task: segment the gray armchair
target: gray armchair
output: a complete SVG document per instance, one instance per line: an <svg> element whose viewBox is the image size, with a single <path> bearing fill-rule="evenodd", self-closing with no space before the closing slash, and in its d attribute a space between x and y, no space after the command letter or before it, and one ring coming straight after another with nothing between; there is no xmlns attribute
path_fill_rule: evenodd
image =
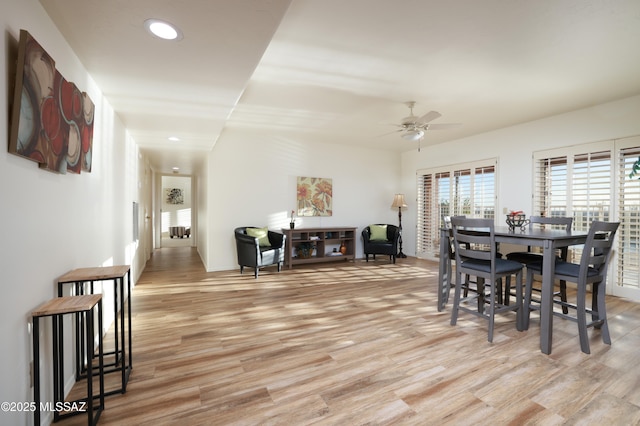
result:
<svg viewBox="0 0 640 426"><path fill-rule="evenodd" d="M267 231L268 244L264 238L262 246L259 238L247 235L247 228L260 229L255 227L239 227L234 230L237 250L237 256L241 274L245 266L254 267L254 274L256 279L258 278L259 268L270 265L277 264L278 271L279 273L284 262L285 244L286 235L271 231Z"/></svg>
<svg viewBox="0 0 640 426"><path fill-rule="evenodd" d="M398 243L400 235L399 229L397 226L389 224L378 224L365 227L362 232L363 244L363 250L367 263L369 259L369 254L372 254L375 261L375 254L387 255L389 256L393 263L396 263L396 257L398 253ZM372 238L372 232L371 227L374 226L378 227L382 226L386 226L386 240L384 237L380 238Z"/></svg>

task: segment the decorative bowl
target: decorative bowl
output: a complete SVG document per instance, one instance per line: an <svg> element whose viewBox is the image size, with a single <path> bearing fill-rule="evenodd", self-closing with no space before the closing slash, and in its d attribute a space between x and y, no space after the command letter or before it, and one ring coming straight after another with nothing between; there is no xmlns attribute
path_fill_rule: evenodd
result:
<svg viewBox="0 0 640 426"><path fill-rule="evenodd" d="M527 226L529 222L526 218L526 214L519 213L517 214L507 214L506 218L506 222L509 227L511 231L515 231L515 228L521 228L522 231Z"/></svg>

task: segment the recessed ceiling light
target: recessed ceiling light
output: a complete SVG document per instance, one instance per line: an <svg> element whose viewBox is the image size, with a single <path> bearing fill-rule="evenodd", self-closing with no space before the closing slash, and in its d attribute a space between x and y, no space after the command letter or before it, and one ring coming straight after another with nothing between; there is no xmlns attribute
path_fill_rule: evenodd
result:
<svg viewBox="0 0 640 426"><path fill-rule="evenodd" d="M178 137L172 136L167 139L174 142L177 142L181 140Z"/></svg>
<svg viewBox="0 0 640 426"><path fill-rule="evenodd" d="M173 173L177 173L179 172L179 168L177 167L173 167L172 169Z"/></svg>
<svg viewBox="0 0 640 426"><path fill-rule="evenodd" d="M183 37L181 30L172 24L168 23L168 22L156 19L148 19L144 21L145 28L153 35L160 38L167 40L173 40L177 41L182 39Z"/></svg>

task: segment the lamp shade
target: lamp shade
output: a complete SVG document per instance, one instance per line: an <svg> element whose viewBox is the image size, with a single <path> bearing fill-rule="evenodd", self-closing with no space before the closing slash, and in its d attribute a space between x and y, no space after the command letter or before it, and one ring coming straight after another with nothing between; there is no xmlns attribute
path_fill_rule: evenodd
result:
<svg viewBox="0 0 640 426"><path fill-rule="evenodd" d="M406 203L405 204L404 194L395 194L392 206L390 207L397 208L404 208L408 207Z"/></svg>
<svg viewBox="0 0 640 426"><path fill-rule="evenodd" d="M409 130L405 133L401 135L402 138L406 140L413 141L417 141L421 139L424 135L424 131L419 129L415 129L413 130Z"/></svg>

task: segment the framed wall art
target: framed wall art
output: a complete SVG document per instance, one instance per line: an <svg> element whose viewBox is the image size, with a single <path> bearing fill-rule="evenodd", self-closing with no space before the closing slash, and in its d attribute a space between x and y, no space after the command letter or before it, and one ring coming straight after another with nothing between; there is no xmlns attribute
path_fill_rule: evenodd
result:
<svg viewBox="0 0 640 426"><path fill-rule="evenodd" d="M326 178L304 177L297 177L297 200L298 216L332 216L332 179Z"/></svg>
<svg viewBox="0 0 640 426"><path fill-rule="evenodd" d="M93 142L94 104L88 96L77 88L75 84L66 80L55 67L55 61L26 30L21 30L19 43L15 87L13 99L9 145L9 152L36 162L40 168L57 173L91 171Z"/></svg>
<svg viewBox="0 0 640 426"><path fill-rule="evenodd" d="M184 204L184 196L182 188L165 188L165 200L166 204Z"/></svg>

